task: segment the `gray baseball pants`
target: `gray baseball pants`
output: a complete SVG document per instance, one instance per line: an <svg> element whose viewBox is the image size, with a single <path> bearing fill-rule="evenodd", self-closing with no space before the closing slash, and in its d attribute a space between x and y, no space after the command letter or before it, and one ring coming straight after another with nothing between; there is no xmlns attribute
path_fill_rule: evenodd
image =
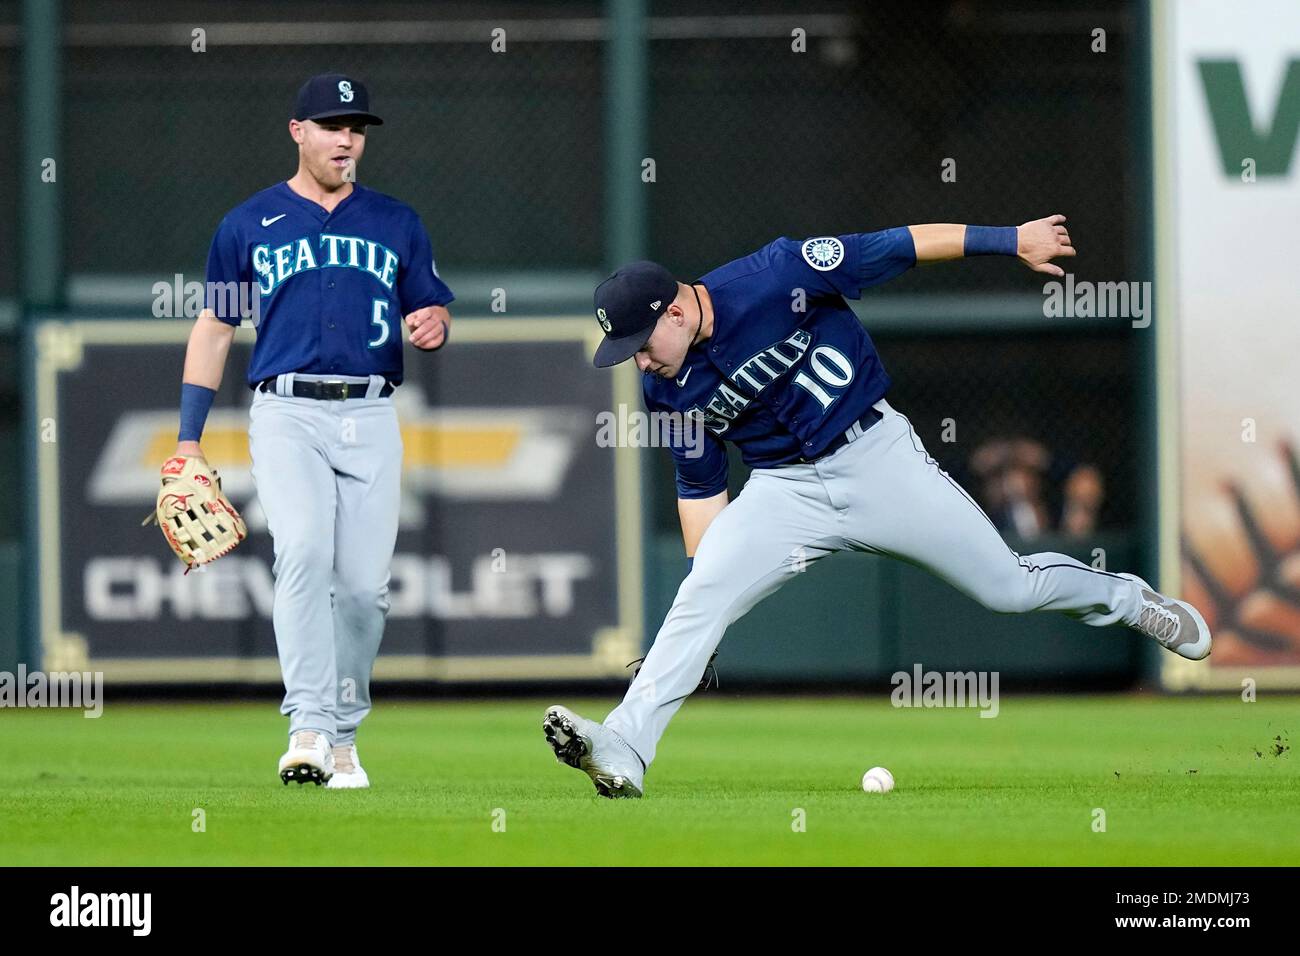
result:
<svg viewBox="0 0 1300 956"><path fill-rule="evenodd" d="M1011 613L1045 610L1062 612L1095 626L1134 622L1141 608L1139 589L1130 581L1052 551L1021 556L1010 550L982 510L929 456L907 419L882 400L875 407L884 418L831 455L812 463L753 470L740 495L715 518L700 542L693 565L624 700L605 720L649 766L670 720L697 686L727 627L803 569L837 551L848 550L888 555L926 569L993 611Z"/></svg>
<svg viewBox="0 0 1300 956"><path fill-rule="evenodd" d="M290 718L290 734L304 729L322 732L333 744L350 743L371 707L369 682L389 606L388 586L398 527L402 442L392 397L322 400L292 396L293 373L277 377L276 393L255 392L251 407L249 436L253 478L275 547L273 621L285 692L281 711ZM371 375L367 395L377 395L384 379ZM337 379L341 376L295 376L299 379Z"/></svg>

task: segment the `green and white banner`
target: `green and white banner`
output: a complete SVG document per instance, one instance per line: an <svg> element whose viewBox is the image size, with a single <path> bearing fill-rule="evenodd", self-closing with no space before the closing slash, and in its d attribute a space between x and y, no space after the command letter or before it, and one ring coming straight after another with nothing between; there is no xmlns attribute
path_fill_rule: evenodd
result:
<svg viewBox="0 0 1300 956"><path fill-rule="evenodd" d="M1153 82L1157 271L1157 321L1161 426L1162 582L1203 609L1216 637L1208 665L1167 659L1163 676L1167 687L1300 686L1300 399L1300 291L1295 249L1300 204L1300 5L1295 0L1182 0L1153 4Z"/></svg>

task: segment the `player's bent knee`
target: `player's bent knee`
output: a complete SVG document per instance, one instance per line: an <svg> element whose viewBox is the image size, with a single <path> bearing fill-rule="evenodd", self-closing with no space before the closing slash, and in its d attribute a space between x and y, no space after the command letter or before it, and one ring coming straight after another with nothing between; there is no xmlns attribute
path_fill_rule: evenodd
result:
<svg viewBox="0 0 1300 956"><path fill-rule="evenodd" d="M1027 588L1016 587L987 592L976 597L984 607L996 613L1009 615L1025 613L1033 609L1033 595Z"/></svg>
<svg viewBox="0 0 1300 956"><path fill-rule="evenodd" d="M335 607L346 617L362 617L375 613L386 613L389 609L390 603L388 597L389 590L387 586L369 588L363 587L353 587L335 590L334 597Z"/></svg>
<svg viewBox="0 0 1300 956"><path fill-rule="evenodd" d="M735 574L728 575L720 562L696 563L679 587L674 604L704 602L717 603L727 591L735 587Z"/></svg>
<svg viewBox="0 0 1300 956"><path fill-rule="evenodd" d="M1022 570L1018 567L1011 573L1003 573L987 578L970 587L960 588L987 609L999 614L1021 614L1033 609L1035 596L1028 580Z"/></svg>

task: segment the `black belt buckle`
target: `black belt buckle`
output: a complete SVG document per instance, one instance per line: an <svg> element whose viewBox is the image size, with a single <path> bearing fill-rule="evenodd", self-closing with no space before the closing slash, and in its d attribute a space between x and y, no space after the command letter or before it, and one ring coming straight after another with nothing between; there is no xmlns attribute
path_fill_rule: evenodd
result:
<svg viewBox="0 0 1300 956"><path fill-rule="evenodd" d="M348 398L350 389L361 387L352 383L340 381L327 381L318 381L316 385L318 398L326 400L344 400Z"/></svg>

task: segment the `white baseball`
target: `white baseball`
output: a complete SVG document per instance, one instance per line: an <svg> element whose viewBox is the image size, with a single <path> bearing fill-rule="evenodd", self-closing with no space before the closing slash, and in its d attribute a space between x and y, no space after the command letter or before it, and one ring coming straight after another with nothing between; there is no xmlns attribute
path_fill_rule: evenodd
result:
<svg viewBox="0 0 1300 956"><path fill-rule="evenodd" d="M862 779L862 789L869 793L886 793L892 791L895 784L894 777L888 769L881 767L873 767L865 773Z"/></svg>

